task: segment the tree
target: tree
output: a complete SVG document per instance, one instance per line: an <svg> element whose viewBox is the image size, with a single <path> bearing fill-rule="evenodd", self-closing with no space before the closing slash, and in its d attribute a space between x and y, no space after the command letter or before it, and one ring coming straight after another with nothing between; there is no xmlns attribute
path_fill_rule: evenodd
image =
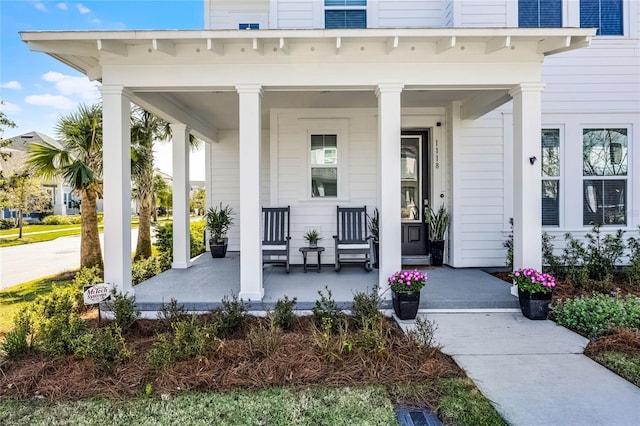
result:
<svg viewBox="0 0 640 426"><path fill-rule="evenodd" d="M0 149L8 145L8 141L3 138L4 128L15 128L16 124L10 119L0 110ZM6 160L11 154L6 152L0 151L0 160ZM0 180L2 177L2 170L0 167ZM0 100L0 105L4 105L4 101Z"/></svg>
<svg viewBox="0 0 640 426"><path fill-rule="evenodd" d="M166 141L171 137L171 130L168 122L141 108L134 105L131 114L132 171L132 179L135 184L138 202L138 214L139 218L138 235L135 253L134 261L151 257L151 216L154 205L153 200L153 140Z"/></svg>
<svg viewBox="0 0 640 426"><path fill-rule="evenodd" d="M190 200L190 209L196 213L196 215L204 212L205 208L205 201L206 193L204 188L200 188L195 191Z"/></svg>
<svg viewBox="0 0 640 426"><path fill-rule="evenodd" d="M23 170L12 174L2 182L0 189L0 205L17 210L17 223L19 230L19 239L23 238L23 214L28 212L50 210L51 208L51 196L49 192L44 189L39 181L33 178L29 170Z"/></svg>
<svg viewBox="0 0 640 426"><path fill-rule="evenodd" d="M154 216L154 221L157 221L157 207L158 207L167 214L168 210L172 208L172 187L168 183L163 177L159 175L155 175L153 179L153 188L154 210L153 208Z"/></svg>
<svg viewBox="0 0 640 426"><path fill-rule="evenodd" d="M49 143L31 144L28 164L33 167L36 175L48 179L63 178L81 198L81 267L103 267L103 263L99 238L96 199L102 195L102 169L103 165L102 148L103 144L102 131L102 108L100 103L92 106L80 105L77 111L60 118L56 126L56 132L60 140L61 146L57 146Z"/></svg>

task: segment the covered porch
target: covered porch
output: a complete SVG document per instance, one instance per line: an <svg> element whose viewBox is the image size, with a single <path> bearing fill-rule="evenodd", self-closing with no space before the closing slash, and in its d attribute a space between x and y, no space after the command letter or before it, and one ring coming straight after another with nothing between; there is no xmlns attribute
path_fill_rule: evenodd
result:
<svg viewBox="0 0 640 426"><path fill-rule="evenodd" d="M137 306L143 311L157 312L163 303L169 303L173 297L188 309L195 311L209 311L218 307L225 296L229 298L240 293L240 253L231 252L223 259L212 259L208 252L193 259L193 265L188 269L171 269L134 287ZM282 266L269 266L263 269L264 296L261 300L246 300L251 310L272 309L276 301L286 296L290 299L297 298L296 309L310 310L319 298L318 291L326 292L325 286L330 289L334 299L341 308L349 309L356 292L370 292L378 282L379 271L366 272L362 267L352 266L342 268L340 272L335 272L332 265L323 265L320 272L312 271L304 273L302 265L292 265L291 273L287 274ZM421 309L436 310L468 310L481 309L498 310L519 308L517 298L510 294L510 285L479 268L458 269L446 267L415 267L428 274L427 284L421 293ZM382 308L391 308L390 300L384 300Z"/></svg>

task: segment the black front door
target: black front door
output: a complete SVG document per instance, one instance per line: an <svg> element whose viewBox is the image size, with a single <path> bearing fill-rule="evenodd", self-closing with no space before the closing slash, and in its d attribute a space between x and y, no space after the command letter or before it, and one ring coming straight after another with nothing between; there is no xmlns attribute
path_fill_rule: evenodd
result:
<svg viewBox="0 0 640 426"><path fill-rule="evenodd" d="M402 237L402 255L427 255L427 241L426 228L424 222L424 206L428 196L428 174L426 168L428 161L429 131L418 131L410 132L402 132L401 143L401 215Z"/></svg>

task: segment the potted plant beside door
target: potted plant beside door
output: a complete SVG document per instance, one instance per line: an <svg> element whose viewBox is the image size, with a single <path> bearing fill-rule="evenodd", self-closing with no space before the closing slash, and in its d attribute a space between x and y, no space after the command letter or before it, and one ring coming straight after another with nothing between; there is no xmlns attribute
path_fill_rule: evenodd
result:
<svg viewBox="0 0 640 426"><path fill-rule="evenodd" d="M373 241L374 255L375 259L373 264L374 268L379 268L379 212L377 208L375 208L372 216L368 216L369 222L369 230Z"/></svg>
<svg viewBox="0 0 640 426"><path fill-rule="evenodd" d="M445 236L449 223L449 215L443 203L436 213L430 206L425 207L425 222L427 223L429 231L429 237L431 252L431 264L434 266L442 266L443 262L445 240Z"/></svg>
<svg viewBox="0 0 640 426"><path fill-rule="evenodd" d="M206 226L210 234L209 243L211 254L213 258L223 258L226 256L228 240L227 235L229 228L233 223L232 215L234 214L233 209L227 204L224 208L221 201L219 207L210 207L205 214Z"/></svg>
<svg viewBox="0 0 640 426"><path fill-rule="evenodd" d="M408 320L415 319L417 314L420 302L420 291L426 285L427 275L415 270L411 271L398 271L388 278L388 282L392 291L392 300L394 311L397 317L402 320Z"/></svg>
<svg viewBox="0 0 640 426"><path fill-rule="evenodd" d="M540 272L532 268L523 268L515 271L510 275L514 283L518 288L519 303L524 316L533 320L543 320L547 319L549 312L549 305L552 299L552 294L553 290L556 286L556 279L550 274Z"/></svg>

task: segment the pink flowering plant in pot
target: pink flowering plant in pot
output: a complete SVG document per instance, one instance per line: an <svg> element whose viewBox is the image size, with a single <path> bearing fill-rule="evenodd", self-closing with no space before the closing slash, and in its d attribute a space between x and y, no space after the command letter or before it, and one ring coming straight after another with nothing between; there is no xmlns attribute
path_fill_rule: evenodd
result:
<svg viewBox="0 0 640 426"><path fill-rule="evenodd" d="M556 286L556 281L555 277L547 273L543 273L532 268L522 268L515 271L510 275L514 283L520 291L531 293L551 293Z"/></svg>
<svg viewBox="0 0 640 426"><path fill-rule="evenodd" d="M388 278L388 282L392 291L400 293L412 293L419 292L425 285L428 278L427 275L415 270L411 271L398 271Z"/></svg>

